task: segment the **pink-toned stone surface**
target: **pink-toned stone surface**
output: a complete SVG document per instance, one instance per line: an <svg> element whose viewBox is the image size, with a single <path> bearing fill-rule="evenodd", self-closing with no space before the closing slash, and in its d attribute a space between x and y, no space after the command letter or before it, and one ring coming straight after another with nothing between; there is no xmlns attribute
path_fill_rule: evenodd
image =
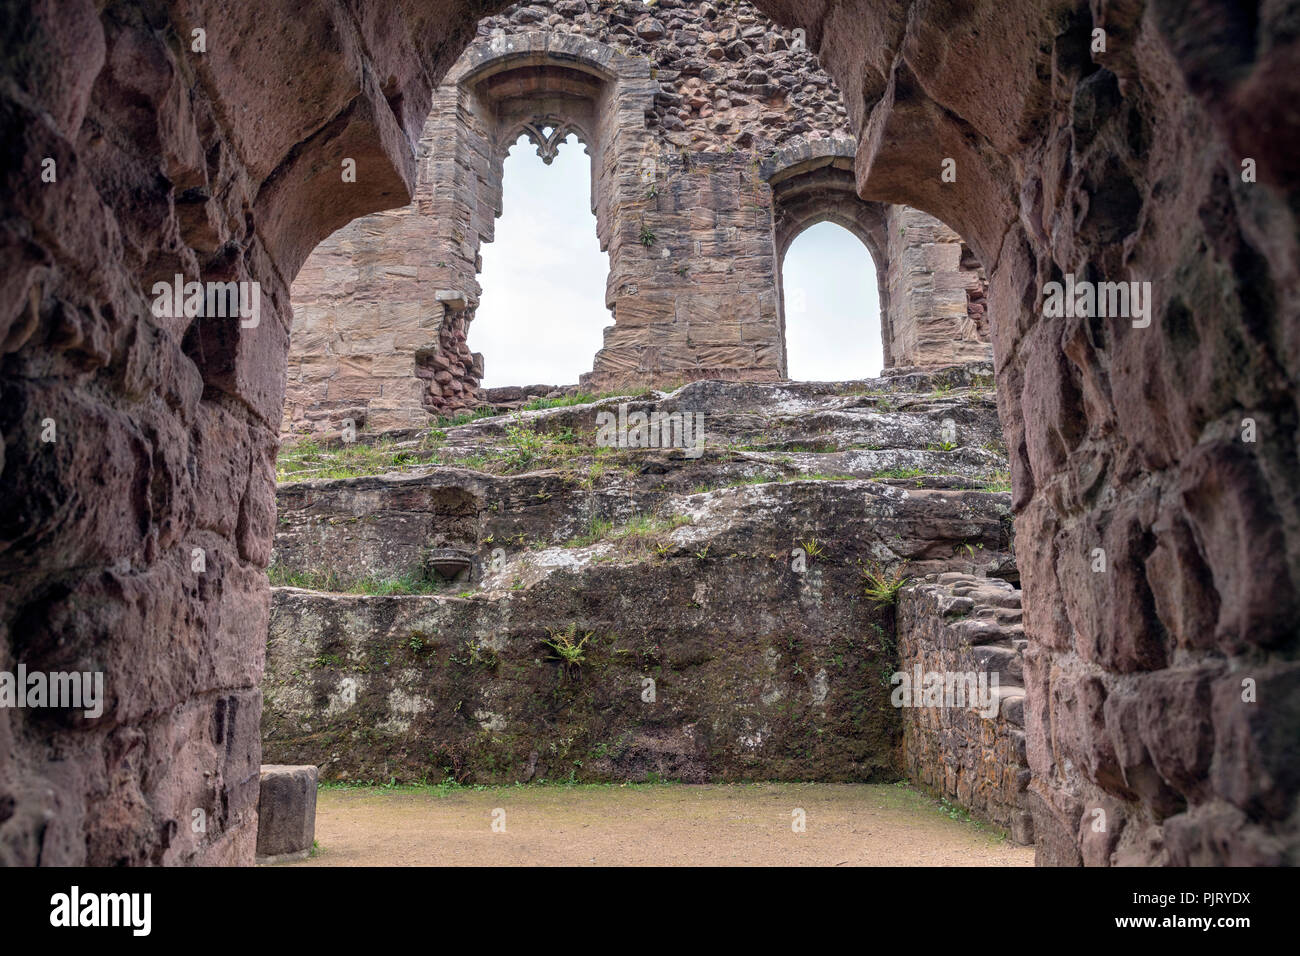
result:
<svg viewBox="0 0 1300 956"><path fill-rule="evenodd" d="M1297 860L1297 621L1300 513L1295 486L1296 378L1300 370L1295 203L1300 56L1292 4L1245 6L1223 0L897 2L761 0L762 11L801 29L840 88L858 139L857 178L863 198L918 207L956 228L986 267L1000 410L1011 458L1027 634L1025 722L1036 837L1042 862L1274 863ZM289 321L288 285L311 248L352 218L407 203L416 180L415 143L435 85L470 40L479 9L453 0L369 4L180 0L161 6L32 3L1 38L0 135L6 186L0 214L3 469L0 487L0 663L105 669L110 691L105 719L66 725L41 712L0 711L0 855L15 863L251 862L258 759L256 723L273 506L271 457L281 416ZM264 315L257 331L151 317L147 290L178 269L192 277L260 280ZM1153 324L1040 317L1042 284L1064 273L1152 282ZM196 808L212 807L208 832L194 840L181 823ZM1094 807L1108 807L1112 827L1100 841L1084 825ZM1095 577L1077 549L1106 547L1109 571ZM181 39L205 24L209 53L193 55ZM358 184L331 180L346 155L358 159ZM41 159L57 160L58 183L41 183ZM1107 53L1089 52L1093 26L1106 30ZM189 571L193 547L208 551L204 575ZM943 158L957 159L957 182L939 179ZM1241 181L1244 158L1256 161L1259 182ZM45 418L58 424L58 442L40 441ZM1240 440L1245 417L1258 424L1257 442ZM1241 701L1243 679L1254 680L1256 703ZM627 3L633 25L652 10Z"/></svg>
<svg viewBox="0 0 1300 956"><path fill-rule="evenodd" d="M1295 634L1300 556L1300 506L1295 488L1296 376L1300 367L1294 173L1299 132L1292 112L1300 50L1282 7L1247 9L1228 3L797 4L782 0L764 7L784 22L800 23L841 88L859 136L856 167L862 196L920 207L957 229L989 269L988 297L1001 412L1011 458L1027 639L1025 723L1038 856L1045 863L1276 863L1297 860L1295 741L1300 735ZM1042 285L1067 273L1094 280L1150 281L1155 307L1147 329L1119 319L1042 318ZM1253 184L1240 176L1246 157L1267 171ZM1105 30L1107 53L1090 52L1094 28ZM1093 548L1106 550L1107 571L1092 571ZM1260 428L1257 442L1241 440L1246 417ZM956 159L956 182L939 175L945 158ZM1097 808L1107 809L1107 830L1092 831ZM1243 681L1255 682L1256 703L1242 701Z"/></svg>
<svg viewBox="0 0 1300 956"><path fill-rule="evenodd" d="M988 283L977 262L963 261L964 243L956 233L937 219L909 207L887 204L885 231L888 241L886 258L889 308L884 311L887 364L903 366L932 366L955 362L987 361L991 356L988 324L982 303Z"/></svg>
<svg viewBox="0 0 1300 956"><path fill-rule="evenodd" d="M593 390L679 383L702 378L773 380L786 376L781 261L794 236L815 222L836 221L869 247L879 274L888 365L942 365L990 358L987 324L967 321L965 289L981 289L978 266L962 262L960 237L920 211L909 210L905 239L886 235L886 205L859 200L852 170L854 149L838 92L810 52L746 3L718 9L677 3L660 11L665 21L627 23L623 6L552 0L518 7L479 24L478 36L438 89L418 147L421 158L413 205L353 222L318 246L293 285L294 314L284 432L329 435L351 423L370 431L419 427L430 417L480 405L484 357L471 354L465 340L480 297L480 245L493 240L506 152L524 132L547 162L566 135L574 132L592 158L592 203L600 245L609 255L606 300L613 321L582 385ZM437 298L439 289L464 292L465 307L449 312ZM864 332L877 318L862 316Z"/></svg>
<svg viewBox="0 0 1300 956"><path fill-rule="evenodd" d="M102 671L106 701L98 719L38 708L0 708L0 864L251 863L256 832L261 674L270 598L265 574L274 523L274 463L289 335L289 281L317 241L361 213L408 202L416 164L408 146L430 103L425 71L444 71L457 53L416 48L408 35L341 5L271 2L252 7L196 0L151 10L74 1L32 4L0 37L4 70L0 107L5 188L0 216L0 336L3 452L0 495L0 670ZM228 319L155 318L152 285L179 272L191 280L259 281L261 312L256 328ZM444 7L409 21L451 39ZM356 160L359 181L346 190L335 186L343 156ZM191 29L207 30L207 52L190 49Z"/></svg>

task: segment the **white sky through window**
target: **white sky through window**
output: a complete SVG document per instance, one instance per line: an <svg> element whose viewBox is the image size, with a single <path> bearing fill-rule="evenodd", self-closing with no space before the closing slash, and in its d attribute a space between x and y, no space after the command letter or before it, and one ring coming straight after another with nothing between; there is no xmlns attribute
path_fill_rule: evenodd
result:
<svg viewBox="0 0 1300 956"><path fill-rule="evenodd" d="M831 222L815 224L796 237L788 250L783 267L788 375L794 381L837 381L878 376L884 363L876 269L865 246L851 232Z"/></svg>
<svg viewBox="0 0 1300 956"><path fill-rule="evenodd" d="M523 136L511 149L504 163L502 214L496 221L494 242L482 245L481 300L468 335L469 348L485 355L484 386L577 384L580 373L591 371L594 356L603 344L603 329L614 321L604 304L605 284L609 269L608 256L599 250L595 218L590 211L590 158L574 135L568 136L550 167L544 164L531 143Z"/></svg>
<svg viewBox="0 0 1300 956"><path fill-rule="evenodd" d="M614 321L604 302L609 257L599 250L594 216L590 211L590 158L572 134L547 167L524 136L512 147L504 165L502 216L496 221L495 240L482 246L481 300L468 339L470 349L485 354L484 387L543 384L575 385L603 344L603 329ZM783 265L789 374L793 380L841 380L878 375L883 362L875 268L865 247L849 231L828 222L805 229L792 243Z"/></svg>

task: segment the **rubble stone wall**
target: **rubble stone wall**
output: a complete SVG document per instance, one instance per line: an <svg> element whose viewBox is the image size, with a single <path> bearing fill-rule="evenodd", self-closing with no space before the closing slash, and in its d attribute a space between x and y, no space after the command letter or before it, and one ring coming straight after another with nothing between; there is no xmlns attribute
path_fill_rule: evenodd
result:
<svg viewBox="0 0 1300 956"><path fill-rule="evenodd" d="M855 136L859 195L925 210L952 225L986 266L1000 415L1010 455L1025 608L1026 732L1037 852L1042 863L1285 863L1300 859L1296 627L1300 588L1300 502L1295 487L1300 355L1295 184L1300 176L1295 110L1300 53L1289 6L1204 0L1086 3L1081 0L759 1L761 10L805 35L840 88ZM484 7L455 0L396 0L392 3L191 0L151 3L31 5L1 38L0 157L10 188L0 196L0 434L0 660L52 669L104 670L111 700L103 720L65 723L7 707L0 715L0 853L6 863L252 862L260 748L255 725L270 593L265 577L274 524L274 467L289 341L289 284L317 243L357 217L411 202L417 179L415 147L436 86L471 40ZM262 283L259 327L153 315L150 289L176 273ZM1043 285L1068 274L1152 282L1152 324L1043 316ZM180 825L196 807L218 808L197 840ZM340 188L343 159L356 160L358 181ZM1112 824L1103 834L1084 823L1101 807ZM206 53L185 42L200 26L208 30ZM944 158L956 159L956 182L939 179ZM654 8L627 2L634 24ZM1091 570L1099 546L1109 571Z"/></svg>
<svg viewBox="0 0 1300 956"><path fill-rule="evenodd" d="M254 859L260 760L261 681L270 599L266 578L275 520L274 473L290 327L289 282L317 242L358 215L408 203L415 172L404 121L419 123L430 100L417 81L381 89L379 60L405 59L398 72L414 78L419 57L335 7L271 1L255 5L169 4L143 11L137 4L30 4L0 36L0 161L4 169L0 234L0 669L102 673L105 699L99 718L52 710L0 707L0 865L251 864ZM154 283L185 280L259 282L258 321L155 312ZM338 189L342 157L354 159L360 176L349 192ZM206 53L193 50L192 30L206 27ZM310 67L292 69L301 42L310 50ZM199 809L207 822L201 834L189 826Z"/></svg>
<svg viewBox="0 0 1300 956"><path fill-rule="evenodd" d="M909 683L897 682L895 693L900 694L905 768L910 780L971 812L977 818L1004 829L1013 840L1026 845L1033 844L1033 820L1025 797L1030 780L1026 751L1022 651L1026 643L1021 622L1020 591L1005 581L957 571L933 575L900 591L896 627L900 672ZM935 675L954 691L938 702L918 696ZM976 700L971 701L968 675L975 675ZM979 680L983 679L989 696L983 698Z"/></svg>
<svg viewBox="0 0 1300 956"><path fill-rule="evenodd" d="M522 133L548 163L567 134L574 133L591 156L597 239L611 260L605 299L614 322L581 385L596 390L710 378L769 381L785 377L785 307L780 288L780 264L793 237L817 221L837 221L860 237L872 254L882 295L882 324L899 331L886 339L889 365L940 365L988 357L987 328L967 321L959 290L976 284L977 265L962 264L959 237L920 211L908 211L914 252L896 277L880 223L887 207L856 198L852 170L853 149L837 89L798 40L744 3L721 9L671 1L632 23L622 3L559 0L519 6L481 23L475 40L437 91L419 146L419 177L412 206L355 221L321 244L293 285L294 319L284 431L330 433L348 420L371 431L419 426L434 414L477 406L485 358L469 351L465 338L480 298L480 245L493 240L494 218L501 213L503 159ZM899 313L886 317L888 292ZM875 318L863 316L864 334Z"/></svg>
<svg viewBox="0 0 1300 956"><path fill-rule="evenodd" d="M1300 776L1293 743L1300 735L1296 625L1300 601L1300 497L1295 489L1299 353L1296 194L1300 132L1294 119L1300 46L1292 26L1295 7L1202 0L1086 3L1027 0L921 5L852 3L829 7L777 0L773 14L803 27L842 90L860 138L856 158L860 196L922 208L957 229L989 270L988 300L1001 415L1010 455L1025 625L1025 729L1037 858L1042 864L1278 864L1300 860L1296 807ZM1148 316L1078 312L1054 317L1044 307L1049 282L1135 282L1150 295Z"/></svg>
<svg viewBox="0 0 1300 956"><path fill-rule="evenodd" d="M598 417L627 399L520 412L446 428L447 446L398 471L334 480L309 471L279 487L272 601L264 686L263 732L266 760L318 764L326 778L515 782L533 779L634 780L898 780L902 711L890 706L894 613L862 593L862 569L877 566L903 575L1012 568L1008 494L986 488L1007 462L986 446L997 435L996 404L984 389L992 370L979 365L836 386L826 383L765 384L700 381L629 403L628 414L696 410L707 422L708 439L696 458L674 449L606 449L595 444ZM529 429L551 442L547 456L519 467L508 464L508 434ZM942 451L933 441L950 424L961 448ZM566 667L559 634L584 643ZM399 581L414 593L385 595L380 583ZM909 465L934 477L892 478ZM728 448L766 447L738 457Z"/></svg>
<svg viewBox="0 0 1300 956"><path fill-rule="evenodd" d="M946 363L988 360L990 354L988 321L983 302L988 282L977 262L963 262L965 249L960 236L937 219L906 206L887 205L885 230L888 240L886 259L890 266L884 277L888 283L890 308L881 312L889 359L900 365L927 366Z"/></svg>

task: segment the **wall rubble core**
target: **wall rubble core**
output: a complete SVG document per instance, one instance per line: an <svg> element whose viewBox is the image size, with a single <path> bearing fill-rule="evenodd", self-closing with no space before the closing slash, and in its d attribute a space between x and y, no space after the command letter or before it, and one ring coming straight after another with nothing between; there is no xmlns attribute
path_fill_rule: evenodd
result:
<svg viewBox="0 0 1300 956"><path fill-rule="evenodd" d="M501 213L503 159L522 133L547 162L566 134L574 133L592 157L592 203L600 246L610 257L606 301L614 322L581 385L593 392L706 378L771 381L786 377L784 334L788 310L780 291L780 265L794 236L817 221L839 222L862 240L877 265L888 366L937 366L990 359L987 321L970 321L966 300L982 316L983 269L963 253L960 237L924 213L860 201L855 192L852 142L837 89L795 38L743 2L723 12L679 3L657 11L665 20L627 24L620 5L557 1L517 6L480 24L477 38L439 87L419 145L419 176L412 206L359 219L319 245L293 286L294 317L283 432L330 434L348 419L370 431L411 428L480 403L485 357L469 351L466 339L480 296L481 243L493 241L495 217ZM539 302L535 322L564 321ZM800 313L788 321L816 321ZM874 318L862 316L864 334Z"/></svg>
<svg viewBox="0 0 1300 956"><path fill-rule="evenodd" d="M889 675L895 668L893 611L862 594L862 568L877 564L904 573L942 572L979 563L982 572L1010 570L1008 493L987 488L1007 466L996 448L997 420L987 364L844 383L763 384L698 381L676 391L483 418L446 429L448 465L435 458L397 472L328 480L309 469L279 486L271 621L264 684L263 746L269 760L319 764L325 779L516 783L539 780L718 782L740 780L894 781L900 777L901 713L890 705ZM650 414L695 409L705 418L708 439L697 458L676 449L601 448L592 441L600 414L622 406ZM511 468L508 434L528 430L550 442L543 458ZM468 573L452 579L430 568L429 555L463 554ZM386 582L420 582L414 593L386 594ZM948 427L959 447L941 450L934 441ZM556 645L582 645L568 664Z"/></svg>

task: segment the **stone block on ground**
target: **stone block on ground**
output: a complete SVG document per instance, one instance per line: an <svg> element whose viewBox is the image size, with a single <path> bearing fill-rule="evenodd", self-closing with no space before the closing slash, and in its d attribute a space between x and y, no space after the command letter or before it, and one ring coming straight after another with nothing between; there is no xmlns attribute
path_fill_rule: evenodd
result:
<svg viewBox="0 0 1300 956"><path fill-rule="evenodd" d="M260 864L306 859L309 855L314 841L314 835L318 773L316 766L263 765L261 769L256 854L256 862Z"/></svg>

